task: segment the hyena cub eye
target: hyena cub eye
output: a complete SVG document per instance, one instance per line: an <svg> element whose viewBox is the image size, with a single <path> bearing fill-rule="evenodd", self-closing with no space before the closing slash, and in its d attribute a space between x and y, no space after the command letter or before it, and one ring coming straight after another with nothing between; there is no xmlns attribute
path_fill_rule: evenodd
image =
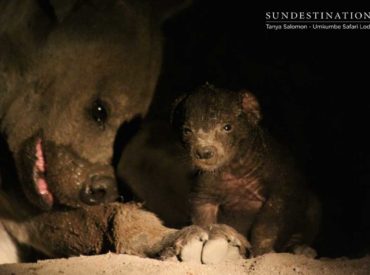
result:
<svg viewBox="0 0 370 275"><path fill-rule="evenodd" d="M233 128L231 124L229 123L225 124L223 127L223 131L226 132L231 132Z"/></svg>
<svg viewBox="0 0 370 275"><path fill-rule="evenodd" d="M98 98L93 103L90 112L91 118L95 121L98 126L104 129L106 121L107 121L108 117L108 111L106 105L102 100Z"/></svg>
<svg viewBox="0 0 370 275"><path fill-rule="evenodd" d="M183 133L184 137L190 136L192 134L192 130L188 127L184 126L182 130L183 130Z"/></svg>

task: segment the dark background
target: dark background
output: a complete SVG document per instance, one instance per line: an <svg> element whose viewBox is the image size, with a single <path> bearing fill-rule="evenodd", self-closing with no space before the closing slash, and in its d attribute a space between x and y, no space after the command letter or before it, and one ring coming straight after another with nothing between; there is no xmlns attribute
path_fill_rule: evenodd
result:
<svg viewBox="0 0 370 275"><path fill-rule="evenodd" d="M191 90L207 81L219 87L238 90L246 87L256 94L262 106L265 125L274 136L288 144L291 149L302 164L312 187L320 197L324 209L321 232L315 245L321 256L343 256L358 257L370 252L370 164L368 122L370 111L370 104L367 96L369 89L370 30L284 30L280 31L266 30L265 23L265 10L258 10L242 3L198 0L187 10L175 18L167 22L164 28L166 40L165 57L163 71L149 117L153 118L168 119L171 102L179 95Z"/></svg>

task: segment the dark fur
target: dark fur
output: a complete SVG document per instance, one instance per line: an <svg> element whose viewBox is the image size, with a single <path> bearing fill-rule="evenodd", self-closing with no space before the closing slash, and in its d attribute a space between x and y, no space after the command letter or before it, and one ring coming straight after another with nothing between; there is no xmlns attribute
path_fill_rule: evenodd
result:
<svg viewBox="0 0 370 275"><path fill-rule="evenodd" d="M192 219L194 224L205 226L216 223L225 223L235 228L246 237L250 238L251 242L253 255L258 255L269 252L296 251L300 245L310 245L317 231L319 215L319 208L315 198L306 187L304 179L295 166L295 162L286 150L281 148L267 133L260 125L261 114L259 105L255 97L248 91L235 92L219 89L207 84L177 101L173 116L173 123L177 128L182 130L182 139L191 156L193 163L200 171L194 194L192 198Z"/></svg>

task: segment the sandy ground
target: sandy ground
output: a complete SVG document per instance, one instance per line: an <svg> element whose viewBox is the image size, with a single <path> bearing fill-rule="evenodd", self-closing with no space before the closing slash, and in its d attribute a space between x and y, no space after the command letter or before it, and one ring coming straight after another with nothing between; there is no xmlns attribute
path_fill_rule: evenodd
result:
<svg viewBox="0 0 370 275"><path fill-rule="evenodd" d="M297 256L289 254L269 254L253 259L236 261L213 265L204 265L192 263L181 263L168 261L164 262L156 260L140 258L135 256L121 255L110 253L98 256L89 256L73 257L68 259L48 260L41 261L33 264L8 264L0 266L0 274L5 275L16 275L43 274L47 275L60 274L123 274L127 275L136 274L178 274L195 275L210 274L215 275L219 274L223 275L232 274L251 274L255 275L270 274L312 274L316 275L335 274L370 274L370 256L361 259L351 260L335 259L337 260L317 260L309 259L303 256Z"/></svg>

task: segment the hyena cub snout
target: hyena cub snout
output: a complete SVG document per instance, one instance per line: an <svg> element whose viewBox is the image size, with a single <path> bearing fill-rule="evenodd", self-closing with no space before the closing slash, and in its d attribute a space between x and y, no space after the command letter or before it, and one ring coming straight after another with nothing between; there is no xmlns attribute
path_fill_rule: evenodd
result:
<svg viewBox="0 0 370 275"><path fill-rule="evenodd" d="M215 156L216 152L216 148L213 146L199 146L195 148L195 153L194 151L195 157L195 158L200 159L206 160L210 159Z"/></svg>
<svg viewBox="0 0 370 275"><path fill-rule="evenodd" d="M225 156L225 151L224 147L221 142L216 140L212 140L207 142L203 142L198 140L198 142L194 141L189 141L192 148L190 153L195 165L202 167L207 170L212 170L216 168L222 163Z"/></svg>

